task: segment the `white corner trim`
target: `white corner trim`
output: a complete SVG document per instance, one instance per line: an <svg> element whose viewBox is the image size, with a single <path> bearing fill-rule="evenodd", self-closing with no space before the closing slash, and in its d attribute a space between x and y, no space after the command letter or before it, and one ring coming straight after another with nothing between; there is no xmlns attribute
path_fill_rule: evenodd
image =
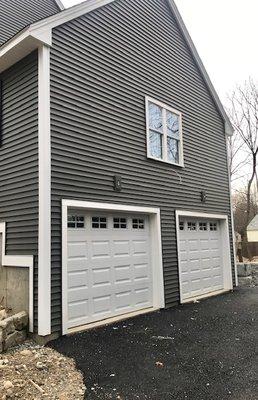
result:
<svg viewBox="0 0 258 400"><path fill-rule="evenodd" d="M39 172L39 216L38 239L38 335L45 336L51 333L51 158L50 135L50 47L43 45L39 48L38 55L38 132Z"/></svg>
<svg viewBox="0 0 258 400"><path fill-rule="evenodd" d="M6 245L6 223L2 222L0 225L0 232L2 235L2 265L5 267L29 268L29 331L33 333L33 319L34 315L33 308L33 255L24 256L26 255L5 255Z"/></svg>
<svg viewBox="0 0 258 400"><path fill-rule="evenodd" d="M63 324L62 331L65 336L69 331L67 323L68 319L67 283L67 221L68 207L89 210L97 210L129 212L135 212L143 214L148 214L150 218L150 226L151 240L153 276L153 309L159 309L165 307L163 274L163 263L162 252L161 235L160 212L159 208L145 207L132 206L108 203L103 203L63 199L62 202L62 318ZM125 316L121 316L123 319Z"/></svg>
<svg viewBox="0 0 258 400"><path fill-rule="evenodd" d="M180 235L179 222L180 216L198 218L215 219L220 221L221 225L221 233L223 245L222 248L223 252L222 257L223 267L223 271L224 291L228 291L233 289L232 268L231 259L230 242L229 235L228 216L223 214L218 214L199 212L186 211L180 210L175 210L176 224L176 231L177 247L178 265L179 275L180 297L180 302L183 303L187 301L183 300L181 295L182 291L181 271L180 254Z"/></svg>

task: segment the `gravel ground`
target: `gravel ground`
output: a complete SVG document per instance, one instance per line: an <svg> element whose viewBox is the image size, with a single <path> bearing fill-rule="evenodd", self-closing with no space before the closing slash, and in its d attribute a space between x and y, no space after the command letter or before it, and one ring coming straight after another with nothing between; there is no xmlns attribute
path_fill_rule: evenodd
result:
<svg viewBox="0 0 258 400"><path fill-rule="evenodd" d="M157 400L258 400L258 363L257 354L258 326L257 322L258 312L258 287L239 288L233 293L211 298L200 302L141 316L112 325L60 338L49 345L65 355L74 358L78 368L84 373L84 381L88 389L85 396L86 400L105 399L124 400L146 399Z"/></svg>
<svg viewBox="0 0 258 400"><path fill-rule="evenodd" d="M49 348L37 346L31 343L27 343L0 356L0 399L4 400L9 399L38 400L79 400L84 398L85 389L82 376L75 368L74 361L64 356Z"/></svg>

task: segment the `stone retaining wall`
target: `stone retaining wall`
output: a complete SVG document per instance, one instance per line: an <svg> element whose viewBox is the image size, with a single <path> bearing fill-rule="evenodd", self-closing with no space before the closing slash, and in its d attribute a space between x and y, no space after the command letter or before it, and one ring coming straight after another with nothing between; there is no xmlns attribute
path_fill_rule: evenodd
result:
<svg viewBox="0 0 258 400"><path fill-rule="evenodd" d="M28 314L24 311L8 317L0 322L0 353L12 347L22 343L26 340L28 329Z"/></svg>

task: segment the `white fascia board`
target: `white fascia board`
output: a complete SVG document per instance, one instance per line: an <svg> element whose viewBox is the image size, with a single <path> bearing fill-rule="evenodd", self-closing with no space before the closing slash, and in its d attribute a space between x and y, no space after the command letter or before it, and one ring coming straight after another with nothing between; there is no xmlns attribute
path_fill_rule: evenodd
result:
<svg viewBox="0 0 258 400"><path fill-rule="evenodd" d="M33 318L34 314L33 309L33 296L34 298L33 289L33 277L34 273L33 272L34 264L32 255L6 255L5 251L6 249L6 223L2 222L0 225L0 232L2 235L2 266L6 267L29 268L29 331L33 333Z"/></svg>
<svg viewBox="0 0 258 400"><path fill-rule="evenodd" d="M56 3L61 11L65 9L65 8L61 0L55 0Z"/></svg>

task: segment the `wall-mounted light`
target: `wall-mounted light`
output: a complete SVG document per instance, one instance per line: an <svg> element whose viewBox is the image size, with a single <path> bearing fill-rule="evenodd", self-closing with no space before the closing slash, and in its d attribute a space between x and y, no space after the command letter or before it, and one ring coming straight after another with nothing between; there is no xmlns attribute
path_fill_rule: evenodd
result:
<svg viewBox="0 0 258 400"><path fill-rule="evenodd" d="M207 195L205 190L202 190L200 193L201 202L204 203L205 203L207 199Z"/></svg>
<svg viewBox="0 0 258 400"><path fill-rule="evenodd" d="M114 175L113 179L114 187L114 191L120 192L122 189L122 180L121 176L117 175Z"/></svg>

